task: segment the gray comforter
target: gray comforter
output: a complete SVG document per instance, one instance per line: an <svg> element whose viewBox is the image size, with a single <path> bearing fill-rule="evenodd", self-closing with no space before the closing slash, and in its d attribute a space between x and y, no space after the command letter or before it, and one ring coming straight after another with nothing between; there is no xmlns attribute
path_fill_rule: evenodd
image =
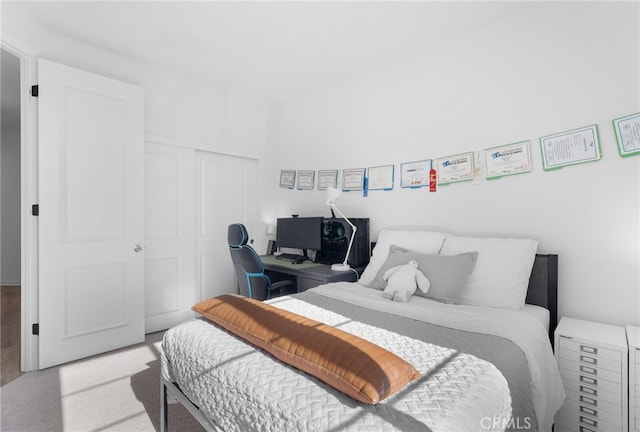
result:
<svg viewBox="0 0 640 432"><path fill-rule="evenodd" d="M311 292L305 292L297 295L300 299L323 308L332 310L351 319L387 329L410 337L472 355L485 360L495 365L505 378L508 383L512 401L512 420L506 425L508 430L537 430L537 424L533 409L532 394L530 383L530 375L526 358L522 350L514 343L507 339L498 336L453 329L382 312L371 313L369 309L318 295Z"/></svg>

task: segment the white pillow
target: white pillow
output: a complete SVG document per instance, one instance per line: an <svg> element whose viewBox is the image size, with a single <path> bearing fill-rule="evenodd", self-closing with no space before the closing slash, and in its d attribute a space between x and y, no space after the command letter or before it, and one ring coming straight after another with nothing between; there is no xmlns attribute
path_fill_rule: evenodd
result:
<svg viewBox="0 0 640 432"><path fill-rule="evenodd" d="M493 307L511 309L520 309L524 307L529 280L537 249L538 241L530 239L461 237L447 234L442 249L440 253L444 255L455 255L467 252L478 252L477 260L474 268L467 279L460 295L460 303L468 305Z"/></svg>
<svg viewBox="0 0 640 432"><path fill-rule="evenodd" d="M440 250L446 235L440 232L426 231L382 230L379 235L369 263L360 278L358 282L364 285L369 285L375 278L378 272L386 261L389 254L389 248L392 244L412 251L429 254L437 254Z"/></svg>

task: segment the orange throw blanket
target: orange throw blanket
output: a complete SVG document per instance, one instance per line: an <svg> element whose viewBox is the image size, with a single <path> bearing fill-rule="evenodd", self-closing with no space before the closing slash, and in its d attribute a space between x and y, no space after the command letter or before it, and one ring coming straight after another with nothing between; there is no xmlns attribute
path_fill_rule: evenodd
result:
<svg viewBox="0 0 640 432"><path fill-rule="evenodd" d="M297 314L289 312L259 301L238 295L226 294L203 301L193 306L193 310L214 323L269 353L281 361L297 368L314 376L340 391L363 403L375 404L396 392L410 382L420 376L417 370L409 363L385 349L354 335Z"/></svg>

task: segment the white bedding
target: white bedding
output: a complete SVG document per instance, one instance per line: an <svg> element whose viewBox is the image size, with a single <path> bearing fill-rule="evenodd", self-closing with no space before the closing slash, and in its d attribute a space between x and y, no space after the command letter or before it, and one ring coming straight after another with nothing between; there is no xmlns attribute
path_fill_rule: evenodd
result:
<svg viewBox="0 0 640 432"><path fill-rule="evenodd" d="M534 307L518 310L447 304L434 301L418 296L412 296L408 303L393 302L382 297L382 292L356 283L339 282L313 288L312 292L321 295L376 310L462 330L485 333L508 338L519 346L526 355L531 375L534 407L540 431L550 431L554 414L562 405L565 395L561 380L548 338L548 313L546 318L547 329L544 324L544 313Z"/></svg>
<svg viewBox="0 0 640 432"><path fill-rule="evenodd" d="M223 430L228 431L377 431L417 430L444 431L503 430L511 416L511 398L507 381L494 365L475 356L421 341L380 328L361 323L295 298L281 297L270 301L273 305L340 328L360 336L389 350L413 364L421 374L421 378L376 405L361 404L311 377L277 361L203 320L192 320L166 331L163 343L162 362L164 376L179 385L184 394ZM360 289L354 284L333 284L315 291L324 295L339 296L342 291L347 298Z"/></svg>
<svg viewBox="0 0 640 432"><path fill-rule="evenodd" d="M550 323L550 314L548 310L540 306L525 304L524 308L521 311L542 324L548 335Z"/></svg>

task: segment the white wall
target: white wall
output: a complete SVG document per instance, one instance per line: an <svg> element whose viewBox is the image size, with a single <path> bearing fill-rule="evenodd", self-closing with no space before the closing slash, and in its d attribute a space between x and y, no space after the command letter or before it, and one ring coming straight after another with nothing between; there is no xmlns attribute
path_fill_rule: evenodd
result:
<svg viewBox="0 0 640 432"><path fill-rule="evenodd" d="M1 187L0 198L1 219L0 242L1 246L0 255L0 285L21 285L21 240L20 236L21 222L21 191L20 187L21 169L20 129L21 125L19 112L20 106L19 80L20 72L20 62L18 58L2 48L1 61L1 78L2 112L0 116L1 128L0 145L0 183Z"/></svg>
<svg viewBox="0 0 640 432"><path fill-rule="evenodd" d="M44 28L25 21L24 25L12 33L3 30L2 38L34 58L42 58L139 86L145 91L145 130L147 141L249 158L258 160L258 176L263 172L262 159L266 150L268 105L262 100L251 95L243 94L219 86L214 82L195 80L191 77L178 75L169 69L150 65L106 51L92 45L51 33ZM260 231L255 238L261 245L266 242L264 233Z"/></svg>
<svg viewBox="0 0 640 432"><path fill-rule="evenodd" d="M20 263L21 252L20 233L20 149L20 129L6 128L4 121L1 130L1 146L0 155L1 165L0 169L1 175L1 204L2 214L1 218L0 285L20 285L21 268Z"/></svg>
<svg viewBox="0 0 640 432"><path fill-rule="evenodd" d="M181 76L166 68L155 66L120 56L83 42L60 36L30 22L25 21L25 26L21 27L19 33L9 33L3 31L2 37L22 49L35 58L42 58L139 86L145 90L145 134L182 146L217 152L232 153L254 158L263 154L266 140L267 103L250 95L243 95L221 87L212 82L202 82L187 76Z"/></svg>
<svg viewBox="0 0 640 432"><path fill-rule="evenodd" d="M275 149L268 167L265 214L270 217L298 213L302 215L327 214L323 192L278 189L279 169L342 169L394 164L398 173L399 163L446 156L531 139L534 172L492 181L480 180L441 187L436 191L400 189L397 180L393 191L370 191L367 198L356 192L345 193L339 204L342 211L352 217L371 217L372 239L384 226L408 224L430 226L458 233L495 234L539 239L539 252L560 254L559 314L617 324L640 324L640 211L640 157L622 158L618 155L610 120L640 111L640 38L639 7L638 3L550 2L533 6L523 3L521 16L505 16L416 55L406 63L391 65L354 78L335 88L298 103L280 107L269 139ZM603 157L600 161L548 172L542 171L538 137L594 124L599 126Z"/></svg>

